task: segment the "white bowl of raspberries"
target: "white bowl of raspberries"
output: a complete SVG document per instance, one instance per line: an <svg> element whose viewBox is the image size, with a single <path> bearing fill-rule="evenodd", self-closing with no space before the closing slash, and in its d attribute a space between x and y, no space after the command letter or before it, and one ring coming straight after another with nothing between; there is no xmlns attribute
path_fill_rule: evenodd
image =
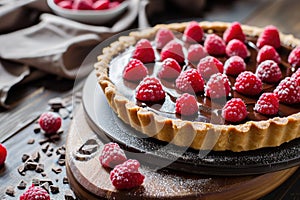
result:
<svg viewBox="0 0 300 200"><path fill-rule="evenodd" d="M128 5L128 1L124 0L47 0L49 6L53 11L56 14L63 17L77 21L85 23L98 25L108 23L115 19L123 13L126 9Z"/></svg>

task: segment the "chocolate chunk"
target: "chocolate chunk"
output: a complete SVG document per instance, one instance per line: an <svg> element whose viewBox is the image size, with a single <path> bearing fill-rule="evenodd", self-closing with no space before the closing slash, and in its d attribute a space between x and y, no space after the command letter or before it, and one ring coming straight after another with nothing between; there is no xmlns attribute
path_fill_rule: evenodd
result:
<svg viewBox="0 0 300 200"><path fill-rule="evenodd" d="M35 170L38 164L39 163L33 162L26 162L25 165L25 170Z"/></svg>
<svg viewBox="0 0 300 200"><path fill-rule="evenodd" d="M12 186L8 186L6 189L6 194L10 196L14 197L15 195L14 187Z"/></svg>
<svg viewBox="0 0 300 200"><path fill-rule="evenodd" d="M65 164L65 159L60 159L56 162L61 166L64 166Z"/></svg>
<svg viewBox="0 0 300 200"><path fill-rule="evenodd" d="M40 153L38 151L34 152L31 156L31 160L32 158L35 162L39 162L40 157Z"/></svg>
<svg viewBox="0 0 300 200"><path fill-rule="evenodd" d="M48 175L44 172L43 172L40 174L44 177L46 177Z"/></svg>
<svg viewBox="0 0 300 200"><path fill-rule="evenodd" d="M25 165L22 165L18 167L18 171L20 175L25 176L26 172Z"/></svg>
<svg viewBox="0 0 300 200"><path fill-rule="evenodd" d="M56 194L59 193L59 187L57 186L51 185L50 188L50 190L52 194Z"/></svg>
<svg viewBox="0 0 300 200"><path fill-rule="evenodd" d="M66 200L75 200L76 198L73 192L74 191L72 191L68 189L69 190L66 190L64 195L65 199Z"/></svg>
<svg viewBox="0 0 300 200"><path fill-rule="evenodd" d="M27 142L27 144L34 144L35 140L33 139L29 139Z"/></svg>
<svg viewBox="0 0 300 200"><path fill-rule="evenodd" d="M49 183L47 182L43 183L39 186L41 187L47 191L49 194Z"/></svg>
<svg viewBox="0 0 300 200"><path fill-rule="evenodd" d="M60 116L64 119L67 119L69 116L69 111L68 110L64 108L60 108L59 111Z"/></svg>
<svg viewBox="0 0 300 200"><path fill-rule="evenodd" d="M38 173L40 173L44 171L44 164L39 163L36 168L35 171Z"/></svg>
<svg viewBox="0 0 300 200"><path fill-rule="evenodd" d="M39 182L40 180L40 184L47 183L50 185L53 185L53 183L51 179L40 179Z"/></svg>
<svg viewBox="0 0 300 200"><path fill-rule="evenodd" d="M73 120L73 114L72 112L69 116L70 120Z"/></svg>
<svg viewBox="0 0 300 200"><path fill-rule="evenodd" d="M35 186L39 186L40 184L40 180L35 178L33 179L32 180L32 184Z"/></svg>
<svg viewBox="0 0 300 200"><path fill-rule="evenodd" d="M51 141L49 138L46 138L39 141L40 146L41 145L42 145Z"/></svg>
<svg viewBox="0 0 300 200"><path fill-rule="evenodd" d="M53 167L52 170L54 173L58 174L62 172L62 168L58 167Z"/></svg>
<svg viewBox="0 0 300 200"><path fill-rule="evenodd" d="M50 152L49 151L46 155L49 157L51 157L53 154Z"/></svg>
<svg viewBox="0 0 300 200"><path fill-rule="evenodd" d="M60 139L60 135L56 134L51 136L50 135L50 140L53 141L59 141Z"/></svg>
<svg viewBox="0 0 300 200"><path fill-rule="evenodd" d="M28 160L30 156L27 154L23 154L22 157L22 162L24 162Z"/></svg>
<svg viewBox="0 0 300 200"><path fill-rule="evenodd" d="M88 140L79 148L78 152L81 154L86 155L90 155L95 152L97 151L99 145L98 144L96 140L94 139L90 139Z"/></svg>
<svg viewBox="0 0 300 200"><path fill-rule="evenodd" d="M48 105L50 105L53 110L57 110L64 107L63 103L62 98L58 97L54 98L53 98L48 101Z"/></svg>
<svg viewBox="0 0 300 200"><path fill-rule="evenodd" d="M34 128L33 129L34 133L38 133L42 130L41 129L39 124L34 124Z"/></svg>
<svg viewBox="0 0 300 200"><path fill-rule="evenodd" d="M66 177L64 177L63 180L63 184L69 184L68 178Z"/></svg>
<svg viewBox="0 0 300 200"><path fill-rule="evenodd" d="M48 150L51 152L55 151L54 150L54 148L52 147Z"/></svg>
<svg viewBox="0 0 300 200"><path fill-rule="evenodd" d="M21 180L22 181L18 184L17 188L21 190L24 190L25 189L27 185L25 181Z"/></svg>
<svg viewBox="0 0 300 200"><path fill-rule="evenodd" d="M58 136L59 135L64 133L64 131L61 127L57 132Z"/></svg>
<svg viewBox="0 0 300 200"><path fill-rule="evenodd" d="M41 150L45 153L46 153L49 147L49 143L47 143L43 144L43 146L41 148Z"/></svg>
<svg viewBox="0 0 300 200"><path fill-rule="evenodd" d="M69 111L70 114L73 110L73 106L71 105L65 108Z"/></svg>

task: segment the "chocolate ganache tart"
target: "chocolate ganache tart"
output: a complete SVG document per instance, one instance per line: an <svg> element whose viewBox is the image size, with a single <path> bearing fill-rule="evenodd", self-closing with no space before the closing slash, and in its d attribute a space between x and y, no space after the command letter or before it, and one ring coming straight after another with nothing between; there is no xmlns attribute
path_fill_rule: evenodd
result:
<svg viewBox="0 0 300 200"><path fill-rule="evenodd" d="M300 41L292 36L271 30L277 27L271 26L262 28L235 23L215 22L187 22L161 25L145 30L132 32L127 36L122 36L103 50L102 55L98 56L98 61L95 65L97 79L105 95L110 106L120 119L145 135L151 137L180 146L190 147L197 150L208 150L223 151L228 150L236 152L253 150L265 147L275 147L300 137L300 70L296 71L300 66L299 49ZM238 56L245 62L244 68L233 67L234 74L226 67L228 59ZM231 105L232 112L226 115L225 108L232 99L241 99L246 109L244 111L236 105ZM249 84L242 87L237 82L241 82L248 76L257 79L259 89L255 86L248 88ZM264 93L273 94L279 102L272 104L273 100L267 98L260 100ZM263 61L268 62L267 67L259 66ZM214 63L214 69L210 68L206 63ZM161 69L168 64L173 66L168 69ZM260 74L258 68L267 69ZM223 94L218 95L220 87ZM218 85L222 79L223 86ZM187 86L184 81L188 82Z"/></svg>

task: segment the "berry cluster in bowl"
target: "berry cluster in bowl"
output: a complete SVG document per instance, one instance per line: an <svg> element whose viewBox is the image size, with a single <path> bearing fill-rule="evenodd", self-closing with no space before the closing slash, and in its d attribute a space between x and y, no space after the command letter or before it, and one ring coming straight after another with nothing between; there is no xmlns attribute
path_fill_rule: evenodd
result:
<svg viewBox="0 0 300 200"><path fill-rule="evenodd" d="M236 22L232 23L224 32L204 32L198 22L190 22L185 29L182 36L164 28L158 30L153 40L149 39L141 39L135 44L129 57L124 54L118 56L112 60L110 67L111 72L109 76L129 100L135 101L138 105L147 107L155 112L169 116L173 113L178 117L190 116L195 117L195 121L204 121L210 119L214 115L226 120L226 123L242 123L248 120L260 121L276 116L288 116L300 111L300 54L300 47L290 47L282 46L278 29L273 25L266 26L258 38L245 35L240 24ZM211 110L212 102L217 102L221 98L225 99L226 104L215 110ZM127 64L117 62L122 56L129 60ZM120 69L120 65L123 65L121 75L115 75ZM123 79L123 83L118 82L119 78ZM156 108L151 107L154 103Z"/></svg>
<svg viewBox="0 0 300 200"><path fill-rule="evenodd" d="M118 7L124 0L54 0L54 3L58 6L64 9L79 10L106 10Z"/></svg>

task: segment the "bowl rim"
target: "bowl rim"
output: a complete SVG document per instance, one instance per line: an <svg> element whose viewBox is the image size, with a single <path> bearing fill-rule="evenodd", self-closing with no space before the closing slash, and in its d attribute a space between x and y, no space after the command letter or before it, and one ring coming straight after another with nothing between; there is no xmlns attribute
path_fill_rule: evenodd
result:
<svg viewBox="0 0 300 200"><path fill-rule="evenodd" d="M48 5L52 10L62 12L67 14L76 15L80 15L91 16L91 15L95 16L102 15L106 15L116 13L121 10L125 9L129 4L128 0L124 0L119 6L109 9L103 10L81 10L65 9L60 7L56 4L55 4L54 0L47 0L47 3Z"/></svg>

